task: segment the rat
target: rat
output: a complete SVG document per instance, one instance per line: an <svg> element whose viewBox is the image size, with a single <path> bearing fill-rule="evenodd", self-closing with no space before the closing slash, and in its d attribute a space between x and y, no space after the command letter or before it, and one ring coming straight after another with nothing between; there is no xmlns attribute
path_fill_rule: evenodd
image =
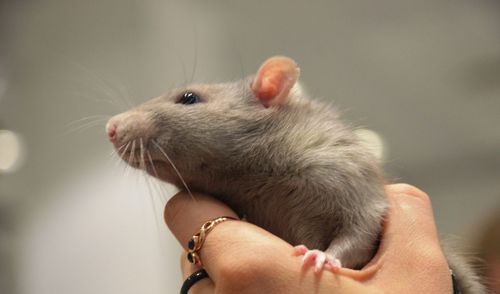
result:
<svg viewBox="0 0 500 294"><path fill-rule="evenodd" d="M354 132L353 127L341 120L338 112L333 106L312 98L303 92L298 84L300 70L295 61L285 56L274 56L265 61L255 74L234 82L207 84L194 84L172 90L110 119L106 126L107 135L122 159L132 166L144 170L152 176L173 184L181 189L193 190L211 195L225 203L246 220L267 230L295 246L294 255L304 255L304 263L313 262L316 272L326 268L334 271L341 267L359 269L369 262L376 252L388 204L384 189L385 179L378 160ZM459 258L449 258L450 266L458 278L463 293L483 293L482 286L468 265Z"/></svg>

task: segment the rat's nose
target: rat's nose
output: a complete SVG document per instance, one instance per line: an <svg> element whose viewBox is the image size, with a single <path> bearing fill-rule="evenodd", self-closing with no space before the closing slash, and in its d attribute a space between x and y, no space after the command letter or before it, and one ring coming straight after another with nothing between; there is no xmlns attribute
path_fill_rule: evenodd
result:
<svg viewBox="0 0 500 294"><path fill-rule="evenodd" d="M108 123L106 126L106 131L109 139L112 143L116 143L117 135L117 128L116 124L112 122L108 122Z"/></svg>
<svg viewBox="0 0 500 294"><path fill-rule="evenodd" d="M109 139L114 146L119 149L124 145L135 140L141 140L145 142L153 135L156 129L153 124L147 112L134 110L119 114L111 118L106 125L106 132Z"/></svg>

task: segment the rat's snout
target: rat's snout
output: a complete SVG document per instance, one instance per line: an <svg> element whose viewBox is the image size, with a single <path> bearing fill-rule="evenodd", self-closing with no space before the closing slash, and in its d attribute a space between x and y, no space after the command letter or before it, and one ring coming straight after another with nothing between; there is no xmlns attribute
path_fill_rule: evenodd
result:
<svg viewBox="0 0 500 294"><path fill-rule="evenodd" d="M106 126L106 130L109 140L113 143L115 143L116 139L116 131L117 127L116 124L110 121L109 121Z"/></svg>
<svg viewBox="0 0 500 294"><path fill-rule="evenodd" d="M116 148L120 148L126 144L135 140L141 140L144 142L148 141L151 137L154 131L154 127L152 122L148 113L144 111L129 111L112 117L108 122L106 126L106 132L109 139Z"/></svg>

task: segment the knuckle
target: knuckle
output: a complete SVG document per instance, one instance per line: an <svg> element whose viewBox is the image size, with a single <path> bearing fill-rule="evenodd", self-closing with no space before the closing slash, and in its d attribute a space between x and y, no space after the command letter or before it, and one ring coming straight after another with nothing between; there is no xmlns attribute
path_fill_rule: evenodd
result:
<svg viewBox="0 0 500 294"><path fill-rule="evenodd" d="M416 187L408 184L402 183L401 184L397 184L391 185L390 190L394 192L399 195L409 196L427 206L430 206L431 202L429 195Z"/></svg>
<svg viewBox="0 0 500 294"><path fill-rule="evenodd" d="M420 189L416 188L416 187L406 183L400 183L396 184L390 185L390 189L395 192L399 194L403 194L417 196L422 193L423 193Z"/></svg>

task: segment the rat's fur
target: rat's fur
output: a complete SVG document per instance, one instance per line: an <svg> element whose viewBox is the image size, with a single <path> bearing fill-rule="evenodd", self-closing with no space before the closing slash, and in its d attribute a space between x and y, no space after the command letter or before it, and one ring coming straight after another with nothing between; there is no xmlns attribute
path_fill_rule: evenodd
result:
<svg viewBox="0 0 500 294"><path fill-rule="evenodd" d="M122 157L130 163L137 166L137 158L141 158L146 170L154 176L183 188L182 183L163 153L171 158L190 189L209 194L220 199L249 221L269 231L294 245L303 244L310 248L323 250L339 259L344 267L360 268L370 260L376 250L384 214L388 206L383 187L384 180L376 159L355 135L350 127L340 121L336 112L331 106L308 98L295 87L290 92L286 100L278 106L266 108L257 99L251 89L252 77L231 83L191 85L152 100L112 119L109 124L117 127L116 148L123 146L133 140L143 143L144 151L127 147ZM191 105L177 104L177 99L186 91L197 93L203 102Z"/></svg>

